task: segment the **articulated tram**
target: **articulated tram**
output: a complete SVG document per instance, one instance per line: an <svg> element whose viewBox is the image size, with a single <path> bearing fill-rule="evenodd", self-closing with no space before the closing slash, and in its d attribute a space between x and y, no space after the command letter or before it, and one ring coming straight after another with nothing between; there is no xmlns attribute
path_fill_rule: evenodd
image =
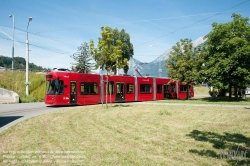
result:
<svg viewBox="0 0 250 166"><path fill-rule="evenodd" d="M144 77L130 76L103 75L95 74L89 74L73 72L63 71L53 71L46 73L46 89L45 104L50 105L86 105L102 103L111 102L122 102L145 101L159 100L170 99L186 99L187 91L187 86L189 86L189 97L194 97L193 87L191 84L187 85L183 84L179 81L172 81L171 78Z"/></svg>

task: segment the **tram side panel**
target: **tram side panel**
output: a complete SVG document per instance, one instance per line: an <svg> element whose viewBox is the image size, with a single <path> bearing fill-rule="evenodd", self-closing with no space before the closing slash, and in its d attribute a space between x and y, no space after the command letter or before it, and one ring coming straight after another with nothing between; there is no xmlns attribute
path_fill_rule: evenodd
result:
<svg viewBox="0 0 250 166"><path fill-rule="evenodd" d="M78 95L77 88L78 78L78 74L76 73L58 72L59 76L60 74L60 79L63 83L63 93L61 96L60 94L56 96L59 98L60 103L62 103L68 105L77 105L77 99Z"/></svg>
<svg viewBox="0 0 250 166"><path fill-rule="evenodd" d="M137 91L138 96L137 97L137 101L152 101L153 99L154 87L153 82L153 78L149 77L137 77L137 87L138 93Z"/></svg>
<svg viewBox="0 0 250 166"><path fill-rule="evenodd" d="M115 85L116 101L119 102L128 102L135 101L135 88L134 77L130 76L115 76L114 79L116 86Z"/></svg>
<svg viewBox="0 0 250 166"><path fill-rule="evenodd" d="M87 74L79 73L78 79L77 92L77 104L80 105L97 104L100 102L101 91L100 80L100 75L96 74Z"/></svg>
<svg viewBox="0 0 250 166"><path fill-rule="evenodd" d="M178 92L179 94L178 99L186 99L187 97L187 91L189 91L189 98L195 97L194 96L193 86L192 84L186 85L188 84L183 84L183 83L179 81L178 84L178 88L179 86ZM186 88L189 87L189 89Z"/></svg>
<svg viewBox="0 0 250 166"><path fill-rule="evenodd" d="M171 99L186 99L187 93L187 85L183 83L180 81L171 81L171 79L169 83L168 86L169 84L169 88L168 97Z"/></svg>
<svg viewBox="0 0 250 166"><path fill-rule="evenodd" d="M104 103L109 102L107 103L113 102L111 103L115 102L115 85L114 78L111 76L103 75L103 101Z"/></svg>
<svg viewBox="0 0 250 166"><path fill-rule="evenodd" d="M108 77L105 75L101 76L103 77L103 100L104 104L107 100L107 102L124 102L135 101L135 90L134 77L130 76L121 76L109 75Z"/></svg>
<svg viewBox="0 0 250 166"><path fill-rule="evenodd" d="M178 97L180 99L186 99L187 87L187 85L183 85L179 80L178 85L179 89L178 90L178 94L179 92Z"/></svg>
<svg viewBox="0 0 250 166"><path fill-rule="evenodd" d="M167 93L170 91L166 88L169 88L169 86L167 86L170 80L170 78L156 78L156 100L163 100L169 98L167 97L168 95Z"/></svg>

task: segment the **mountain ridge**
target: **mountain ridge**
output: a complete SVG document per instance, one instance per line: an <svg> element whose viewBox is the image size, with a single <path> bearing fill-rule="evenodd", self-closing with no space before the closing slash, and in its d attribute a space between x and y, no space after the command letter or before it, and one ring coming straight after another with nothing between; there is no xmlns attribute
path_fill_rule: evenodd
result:
<svg viewBox="0 0 250 166"><path fill-rule="evenodd" d="M154 60L148 63L144 63L140 61L135 58L130 58L129 62L129 66L128 75L134 75L138 76L140 75L136 72L136 68L139 71L142 76L146 76L163 77L168 77L167 72L166 73L167 69L164 65L165 65L165 61L168 59L169 55L172 50L172 48L169 48ZM194 47L196 47L204 43L204 36L198 38L192 42ZM124 74L123 69L120 69L119 72L120 74ZM159 74L159 69L162 69L162 72L160 73Z"/></svg>

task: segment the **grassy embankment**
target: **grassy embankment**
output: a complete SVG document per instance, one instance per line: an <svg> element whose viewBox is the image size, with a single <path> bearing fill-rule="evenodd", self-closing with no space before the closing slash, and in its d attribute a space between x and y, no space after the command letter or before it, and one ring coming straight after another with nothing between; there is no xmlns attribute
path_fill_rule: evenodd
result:
<svg viewBox="0 0 250 166"><path fill-rule="evenodd" d="M135 104L124 103L120 105L114 105L108 109L104 109L101 105L96 105L71 108L43 115L26 120L0 133L0 164L7 165L8 156L14 156L13 160L24 161L25 154L28 159L32 158L35 162L40 163L46 160L56 165L60 165L64 162L69 165L76 161L78 165L237 165L250 165L250 132L249 128L250 122L250 110L246 108L204 107L159 105L151 104L144 105L139 103ZM220 155L230 151L246 152L246 158L239 156L236 160L232 159L221 159ZM14 152L20 152L16 154L10 154ZM19 163L15 165L24 165Z"/></svg>
<svg viewBox="0 0 250 166"><path fill-rule="evenodd" d="M14 91L18 94L20 98L20 102L35 102L42 101L44 100L45 90L45 75L43 74L37 74L34 72L29 72L29 82L31 82L31 84L29 86L29 91L30 95L27 97L26 98L25 92L25 88L26 88L25 84L26 78L25 71L2 71L0 74L1 81L0 82L0 88L4 88L5 89Z"/></svg>
<svg viewBox="0 0 250 166"><path fill-rule="evenodd" d="M205 86L196 85L198 86L194 86L194 89L195 95L205 95L209 94L209 88Z"/></svg>

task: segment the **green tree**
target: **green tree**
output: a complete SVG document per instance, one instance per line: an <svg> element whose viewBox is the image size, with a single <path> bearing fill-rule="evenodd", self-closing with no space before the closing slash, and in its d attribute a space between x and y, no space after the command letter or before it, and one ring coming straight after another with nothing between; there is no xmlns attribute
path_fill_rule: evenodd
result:
<svg viewBox="0 0 250 166"><path fill-rule="evenodd" d="M121 40L114 38L114 34L113 30L109 27L101 27L101 38L99 38L99 41L97 47L95 47L94 42L93 40L90 40L90 49L91 49L90 53L93 57L96 62L96 68L104 69L108 72L112 71L112 69L117 68L122 68L127 65L128 59L126 58L122 58L122 52L123 52L122 48L122 44L123 44Z"/></svg>
<svg viewBox="0 0 250 166"><path fill-rule="evenodd" d="M105 69L107 72L107 76L110 71L115 68L121 68L127 65L127 60L126 58L122 59L122 44L121 40L116 40L114 45L114 34L111 28L109 27L101 27L101 36L102 36L99 40L97 47L95 47L94 42L93 40L90 40L90 53L93 57L96 62L96 68ZM107 107L107 100L108 88L106 88L106 109ZM107 80L107 87L108 85L108 78Z"/></svg>
<svg viewBox="0 0 250 166"><path fill-rule="evenodd" d="M91 57L88 43L85 42L78 47L78 51L71 56L76 62L77 63L71 63L74 65L71 67L73 71L77 71L83 73L91 73L92 65L93 64L89 62L92 60L92 57Z"/></svg>
<svg viewBox="0 0 250 166"><path fill-rule="evenodd" d="M127 59L128 62L132 56L133 57L134 52L133 49L133 45L130 41L130 35L123 29L120 31L116 28L112 30L113 34L113 36L112 45L116 46L117 45L116 41L120 40L122 43L122 55L121 59L118 59L118 61L122 60ZM125 64L123 67L124 73L127 74L129 68L128 64ZM116 68L113 68L112 71L114 71L115 75L117 73Z"/></svg>
<svg viewBox="0 0 250 166"><path fill-rule="evenodd" d="M220 89L224 89L228 88L230 97L231 97L231 88L233 85L234 89L235 96L237 99L237 90L239 87L244 88L250 81L250 27L248 22L250 18L244 18L238 14L232 14L233 21L226 23L222 24L214 23L212 25L213 29L206 37L207 39L204 45L204 49L203 56L205 63L205 73L206 77L210 84Z"/></svg>
<svg viewBox="0 0 250 166"><path fill-rule="evenodd" d="M172 47L173 51L171 51L169 57L166 61L165 67L166 66L168 70L167 69L168 76L169 76L174 80L179 80L187 84L188 85L194 81L198 79L200 73L197 70L197 66L199 66L196 61L197 55L198 54L195 50L192 43L192 41L193 40L185 38L187 39L181 39L179 43L178 41L175 46ZM187 100L189 96L189 86L187 86Z"/></svg>

